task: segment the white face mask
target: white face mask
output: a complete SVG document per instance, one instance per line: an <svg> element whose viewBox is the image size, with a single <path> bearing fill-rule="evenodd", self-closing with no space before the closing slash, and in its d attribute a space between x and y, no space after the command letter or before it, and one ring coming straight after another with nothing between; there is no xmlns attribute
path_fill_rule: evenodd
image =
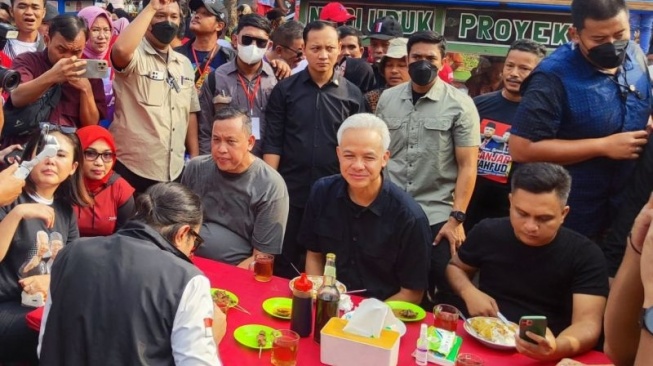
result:
<svg viewBox="0 0 653 366"><path fill-rule="evenodd" d="M258 48L254 42L247 46L239 44L237 48L237 54L241 61L249 65L252 65L262 60L265 54L266 48Z"/></svg>

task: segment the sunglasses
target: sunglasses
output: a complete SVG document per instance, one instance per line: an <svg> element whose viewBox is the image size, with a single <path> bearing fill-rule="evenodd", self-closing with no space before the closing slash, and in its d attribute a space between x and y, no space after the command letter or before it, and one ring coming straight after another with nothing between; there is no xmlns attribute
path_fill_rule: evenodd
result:
<svg viewBox="0 0 653 366"><path fill-rule="evenodd" d="M77 129L76 127L72 126L62 126L57 124L53 124L49 122L41 122L40 121L39 126L40 130L46 134L47 134L51 131L56 131L60 132L64 134L72 134L76 133Z"/></svg>
<svg viewBox="0 0 653 366"><path fill-rule="evenodd" d="M279 46L292 52L295 53L296 58L302 58L303 56L303 52L299 50L296 50L290 47L283 45L279 45Z"/></svg>
<svg viewBox="0 0 653 366"><path fill-rule="evenodd" d="M204 245L204 240L197 232L192 229L189 229L189 234L193 236L195 239L195 240L191 253L194 253L203 243Z"/></svg>
<svg viewBox="0 0 653 366"><path fill-rule="evenodd" d="M100 153L93 149L88 149L83 152L85 160L90 161L96 161L98 157L101 157L102 161L106 163L109 163L113 161L115 157L115 153L108 151L101 153Z"/></svg>
<svg viewBox="0 0 653 366"><path fill-rule="evenodd" d="M241 35L243 36L238 36L238 38L240 42L243 46L247 46L251 45L253 41L256 41L256 46L259 48L266 48L268 44L269 40L245 35Z"/></svg>

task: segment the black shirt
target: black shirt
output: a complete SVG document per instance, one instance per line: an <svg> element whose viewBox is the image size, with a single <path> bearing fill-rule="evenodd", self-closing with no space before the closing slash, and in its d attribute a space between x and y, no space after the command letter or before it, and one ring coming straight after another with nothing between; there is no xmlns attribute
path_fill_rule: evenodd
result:
<svg viewBox="0 0 653 366"><path fill-rule="evenodd" d="M503 97L501 90L495 92L484 94L474 98L474 102L478 110L481 119L480 126L481 144L479 148L478 166L477 170L478 176L472 198L467 212L468 216L465 225L467 231L482 219L493 217L504 217L508 215L509 205L508 194L510 193L509 176L514 167L509 150L508 139L514 115L520 103L511 101ZM484 133L486 129L492 135L488 138Z"/></svg>
<svg viewBox="0 0 653 366"><path fill-rule="evenodd" d="M364 94L373 89L376 84L375 75L372 66L362 59L354 58L346 58L344 64L345 68L344 73L344 78L358 86L362 93Z"/></svg>
<svg viewBox="0 0 653 366"><path fill-rule="evenodd" d="M314 83L306 69L278 83L271 92L265 112L266 126L263 143L263 154L273 154L281 156L278 170L285 180L289 193L291 206L303 207L308 197L311 185L319 178L338 173L339 169L336 153L337 140L336 135L338 129L344 120L351 115L366 111L363 96L358 87L340 76L320 88Z"/></svg>
<svg viewBox="0 0 653 366"><path fill-rule="evenodd" d="M527 315L542 315L547 317L549 327L556 336L571 324L573 305L572 294L583 294L607 297L609 289L604 257L600 248L587 238L563 226L550 244L539 247L527 246L517 239L508 217L481 221L468 235L464 244L459 249L458 255L462 262L478 269L480 274L479 289L496 300L499 309L510 321L518 322L521 317Z"/></svg>
<svg viewBox="0 0 653 366"><path fill-rule="evenodd" d="M367 289L365 296L373 297L384 300L398 292L401 287L416 290L426 290L429 265L429 256L432 240L428 220L420 207L409 195L387 179L384 180L381 191L369 207L361 207L352 201L347 192L347 184L340 174L319 179L314 185L304 215L298 239L312 252L336 254L337 278L350 289Z"/></svg>

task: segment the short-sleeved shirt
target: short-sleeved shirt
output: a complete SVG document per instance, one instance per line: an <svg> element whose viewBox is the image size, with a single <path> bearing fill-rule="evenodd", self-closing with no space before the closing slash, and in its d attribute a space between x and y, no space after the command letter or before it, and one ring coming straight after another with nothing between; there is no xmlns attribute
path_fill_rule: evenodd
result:
<svg viewBox="0 0 653 366"><path fill-rule="evenodd" d="M200 93L200 99L201 111L198 119L200 127L200 153L205 154L210 153L210 146L212 131L213 118L216 108L213 99L217 94L231 101L229 104L218 104L217 107L230 106L249 111L253 123L253 132L257 139L252 154L261 157L261 147L266 125L265 111L269 96L277 82L273 69L267 62L263 61L258 76L250 80L241 75L234 60L219 67L210 77L215 79L215 90L210 90L210 83L205 82ZM244 87L248 88L248 93L254 94L253 105L249 103ZM259 125L254 125L257 120Z"/></svg>
<svg viewBox="0 0 653 366"><path fill-rule="evenodd" d="M480 142L479 133L479 117L472 99L452 86L438 79L433 87L413 105L411 81L386 90L382 93L375 114L386 122L390 131L391 141L390 147L391 157L387 168L392 181L408 193L418 202L425 212L431 225L447 221L453 204L453 194L458 174L458 167L455 157L455 147L477 147Z"/></svg>
<svg viewBox="0 0 653 366"><path fill-rule="evenodd" d="M76 217L70 204L59 199L55 199L51 206L55 213L54 228L48 228L42 219L25 219L21 220L14 234L5 258L0 263L0 302L12 301L20 302L22 289L19 283L19 270L28 258L28 254L35 248L38 231L44 231L48 233L56 232L60 233L64 244L69 243L79 237ZM32 204L37 202L24 192L17 199L14 203L0 208L0 222L4 219L14 207L20 204Z"/></svg>
<svg viewBox="0 0 653 366"><path fill-rule="evenodd" d="M645 58L639 47L631 42L627 49L625 61L615 76L605 74L588 62L575 44L570 43L560 47L541 62L525 81L522 87L523 97L515 115L511 133L534 142L550 139L573 140L600 138L623 132L643 130L653 110L652 106L651 83L648 75ZM572 209L565 221L565 226L590 237L601 235L613 219L620 201L620 195L635 165L634 160L614 160L607 157L599 157L566 166L572 177L572 186L568 203ZM635 93L626 92L632 86Z"/></svg>
<svg viewBox="0 0 653 366"><path fill-rule="evenodd" d="M501 90L477 96L473 99L478 111L481 120L480 127L481 143L479 147L478 176L479 180L495 182L503 185L507 185L512 166L512 159L509 152L509 147L508 140L511 130L512 120L520 103L511 101L503 97ZM485 131L487 127L488 133L492 136L485 136Z"/></svg>
<svg viewBox="0 0 653 366"><path fill-rule="evenodd" d="M336 254L337 279L352 289L367 289L365 296L385 299L395 294L402 288L414 290L426 290L428 282L429 256L432 240L427 218L417 203L408 195L387 179L383 183L381 190L375 200L367 207L359 206L352 201L347 192L347 183L340 174L319 179L313 186L304 215L298 239L312 252Z"/></svg>
<svg viewBox="0 0 653 366"><path fill-rule="evenodd" d="M599 247L589 239L569 229L562 227L552 242L544 246L536 247L526 245L517 239L508 217L481 221L469 233L463 245L459 248L458 255L462 262L479 270L479 289L496 300L499 309L510 321L517 322L523 315L542 315L547 317L549 327L556 336L571 324L574 293L607 297L609 289L604 256Z"/></svg>
<svg viewBox="0 0 653 366"><path fill-rule="evenodd" d="M80 91L69 83L61 83L61 96L59 102L51 112L49 122L55 123L64 126L70 126L81 127L80 114ZM13 60L13 69L21 74L21 84L36 79L52 68L53 64L50 62L47 48L43 51L22 53ZM101 79L88 79L91 86L96 106L99 113L100 120L106 118L107 112L103 83Z"/></svg>
<svg viewBox="0 0 653 366"><path fill-rule="evenodd" d="M109 129L115 137L118 160L131 171L141 177L156 181L165 182L175 180L181 173L184 165L185 143L190 112L199 112L200 108L194 81L193 70L189 60L181 54L168 48L167 60L152 47L147 40L143 39L133 55L132 59L124 69L116 70L113 84L116 100L114 119ZM179 88L175 90L173 78Z"/></svg>
<svg viewBox="0 0 653 366"><path fill-rule="evenodd" d="M243 173L235 174L220 171L210 155L195 157L188 164L180 181L201 197L204 208L204 219L200 234L205 241L204 245L199 248L196 255L236 265L252 255L253 248L265 253L274 254L281 253L289 206L288 195L285 184L279 173L257 157L250 167Z"/></svg>
<svg viewBox="0 0 653 366"><path fill-rule="evenodd" d="M280 155L279 171L286 182L291 200L291 206L303 208L309 195L311 186L318 178L339 173L339 166L336 154L337 138L337 130L345 119L354 114L366 111L364 99L359 88L342 77L335 75L331 81L320 88L311 78L309 73L307 69L279 82L272 91L266 109L266 127L263 154L271 154Z"/></svg>
<svg viewBox="0 0 653 366"><path fill-rule="evenodd" d="M80 235L84 237L93 236L107 236L112 234L123 224L127 221L128 217L120 217L122 207L129 202L133 212L133 195L135 191L133 187L123 178L112 172L113 176L109 179L109 182L98 191L94 192L89 192L93 198L93 202L90 206L84 207L75 206L75 211L77 218ZM134 214L128 210L127 214Z"/></svg>

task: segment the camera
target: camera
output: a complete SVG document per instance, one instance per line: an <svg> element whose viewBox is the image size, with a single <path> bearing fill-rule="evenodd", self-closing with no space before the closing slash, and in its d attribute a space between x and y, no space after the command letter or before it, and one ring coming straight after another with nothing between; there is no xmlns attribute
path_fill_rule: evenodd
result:
<svg viewBox="0 0 653 366"><path fill-rule="evenodd" d="M21 80L20 75L18 72L0 66L0 87L6 91L10 91L14 89L19 85ZM7 40L16 38L18 34L18 30L14 27L10 25L4 23L0 23L0 49L4 49L6 44Z"/></svg>

